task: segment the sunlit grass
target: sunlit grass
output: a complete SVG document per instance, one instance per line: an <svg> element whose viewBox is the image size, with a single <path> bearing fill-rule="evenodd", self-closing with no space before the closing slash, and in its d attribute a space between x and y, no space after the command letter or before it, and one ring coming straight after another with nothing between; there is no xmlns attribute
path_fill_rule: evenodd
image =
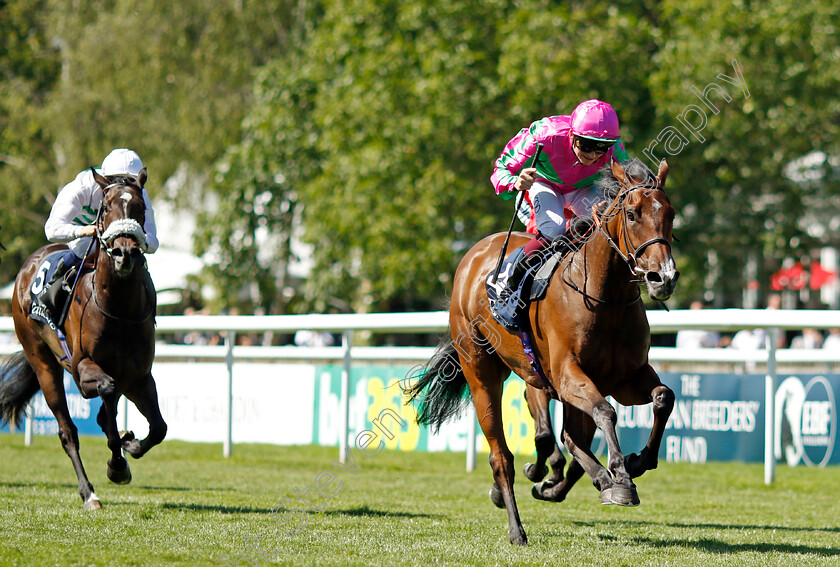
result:
<svg viewBox="0 0 840 567"><path fill-rule="evenodd" d="M776 484L765 487L761 465L727 464L690 465L661 463L659 468L636 480L642 505L634 509L600 505L597 491L584 479L563 504L533 501L525 475L517 475L516 496L530 545L521 549L508 543L506 513L493 507L486 495L492 480L485 456L480 455L478 471L465 473L463 454L383 452L367 459L358 454L345 471L334 467L336 448L236 445L233 459L223 459L220 445L166 442L139 461L131 461L134 482L128 486L111 485L104 476L107 451L103 438L82 438L82 456L104 509L93 513L83 512L72 468L56 437L36 438L34 447L24 448L22 436L0 435L0 565L224 565L226 560L237 564L367 565L840 565L840 469L778 468ZM292 501L309 488L307 504ZM335 494L325 499L316 492L320 474L322 492Z"/></svg>

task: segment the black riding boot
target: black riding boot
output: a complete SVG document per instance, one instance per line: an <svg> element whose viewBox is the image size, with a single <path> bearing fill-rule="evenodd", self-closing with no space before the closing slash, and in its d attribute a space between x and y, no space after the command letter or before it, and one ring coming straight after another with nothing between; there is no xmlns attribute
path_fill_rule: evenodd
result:
<svg viewBox="0 0 840 567"><path fill-rule="evenodd" d="M499 301L502 302L506 301L518 288L524 276L531 265L523 252L514 264L511 274L508 276L505 287L500 293L499 297Z"/></svg>
<svg viewBox="0 0 840 567"><path fill-rule="evenodd" d="M46 289L42 297L42 301L46 304L52 313L55 320L59 317L71 290L71 283L67 280L71 280L75 272L76 266L73 264L67 265L63 256L58 261L55 272L50 280L46 285Z"/></svg>

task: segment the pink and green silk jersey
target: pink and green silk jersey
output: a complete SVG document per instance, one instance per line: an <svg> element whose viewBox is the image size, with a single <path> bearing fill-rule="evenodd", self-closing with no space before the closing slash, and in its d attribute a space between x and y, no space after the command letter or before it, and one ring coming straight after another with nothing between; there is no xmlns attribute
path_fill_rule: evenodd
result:
<svg viewBox="0 0 840 567"><path fill-rule="evenodd" d="M524 128L508 143L495 163L495 169L490 179L497 194L506 199L511 199L516 193L514 187L519 171L528 165L536 150L537 143L544 143L543 151L536 165L537 176L556 191L563 194L592 185L598 178L598 170L610 160L625 161L630 158L620 140L591 165L585 166L579 163L572 146L572 137L570 129L570 116L562 115L543 118L533 123L528 128Z"/></svg>

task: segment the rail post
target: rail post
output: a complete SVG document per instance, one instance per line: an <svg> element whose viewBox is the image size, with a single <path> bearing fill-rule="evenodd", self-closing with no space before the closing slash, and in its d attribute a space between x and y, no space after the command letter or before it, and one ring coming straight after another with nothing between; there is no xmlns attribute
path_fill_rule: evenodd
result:
<svg viewBox="0 0 840 567"><path fill-rule="evenodd" d="M352 331L346 330L342 334L343 366L341 376L340 420L339 445L339 460L342 464L346 462L348 445L349 427L349 382L351 365Z"/></svg>
<svg viewBox="0 0 840 567"><path fill-rule="evenodd" d="M26 447L30 447L33 443L34 427L34 420L33 416L34 412L34 401L30 401L26 413L24 429L24 442Z"/></svg>
<svg viewBox="0 0 840 567"><path fill-rule="evenodd" d="M472 472L476 468L476 423L477 419L474 405L470 403L468 406L467 415L468 425L467 436L466 459L466 472Z"/></svg>
<svg viewBox="0 0 840 567"><path fill-rule="evenodd" d="M766 485L771 485L775 478L775 456L774 452L775 446L775 394L777 386L777 376L776 351L778 342L779 330L771 327L767 332L768 343L767 348L767 371L765 379L765 448L764 471L764 481Z"/></svg>
<svg viewBox="0 0 840 567"><path fill-rule="evenodd" d="M236 331L227 331L225 336L226 356L226 364L228 375L226 387L225 420L226 431L223 443L223 455L226 459L232 456L232 433L233 411L233 373L234 353L233 351L236 340Z"/></svg>

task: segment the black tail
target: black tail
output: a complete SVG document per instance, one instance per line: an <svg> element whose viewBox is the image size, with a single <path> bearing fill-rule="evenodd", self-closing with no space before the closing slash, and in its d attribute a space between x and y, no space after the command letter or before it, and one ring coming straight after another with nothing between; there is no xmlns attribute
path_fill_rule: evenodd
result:
<svg viewBox="0 0 840 567"><path fill-rule="evenodd" d="M466 378L463 372L454 342L450 337L444 340L437 348L429 362L421 369L408 375L407 380L417 379L416 383L403 389L408 399L405 404L416 402L417 410L417 424L428 424L435 433L442 424L451 418L460 414L469 402Z"/></svg>
<svg viewBox="0 0 840 567"><path fill-rule="evenodd" d="M5 360L0 368L0 422L19 424L24 415L26 406L30 400L39 390L40 386L35 373L22 350L11 355Z"/></svg>

